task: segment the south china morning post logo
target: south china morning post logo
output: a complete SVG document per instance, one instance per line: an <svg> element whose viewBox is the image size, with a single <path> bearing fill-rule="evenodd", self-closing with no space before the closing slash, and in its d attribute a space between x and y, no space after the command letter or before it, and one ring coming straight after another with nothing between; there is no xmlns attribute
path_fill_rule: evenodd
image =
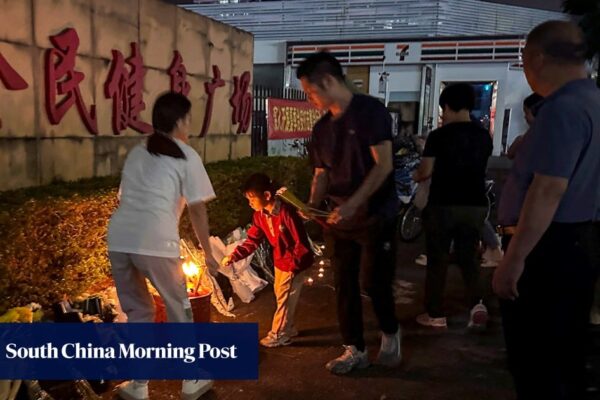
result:
<svg viewBox="0 0 600 400"><path fill-rule="evenodd" d="M236 345L221 347L215 347L208 343L199 343L197 347L176 347L169 343L164 347L140 347L133 344L120 344L117 348L111 347L97 347L90 343L85 346L79 343L66 343L59 348L51 343L46 344L39 347L20 347L15 343L8 343L5 347L5 358L11 360L32 360L36 359L47 360L96 359L167 360L179 360L187 364L206 359L238 359Z"/></svg>
<svg viewBox="0 0 600 400"><path fill-rule="evenodd" d="M258 379L258 330L256 324L0 324L0 379L208 379Z"/></svg>

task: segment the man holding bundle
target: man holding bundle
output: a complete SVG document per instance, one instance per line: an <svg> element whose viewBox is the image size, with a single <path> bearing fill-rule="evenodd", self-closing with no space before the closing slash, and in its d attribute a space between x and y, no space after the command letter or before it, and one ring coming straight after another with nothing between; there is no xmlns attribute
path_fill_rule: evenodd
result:
<svg viewBox="0 0 600 400"><path fill-rule="evenodd" d="M330 53L320 52L308 57L299 67L297 74L309 99L317 108L328 111L316 124L313 131L310 153L314 170L309 206L318 209L326 199L333 209L328 218L326 231L332 246L331 262L334 269L338 320L345 350L341 356L327 363L326 368L335 374L344 374L354 369L367 367L369 363L363 332L360 276L362 280L362 287L371 298L382 333L382 340L377 362L382 365L397 366L401 360L401 333L395 313L392 285L395 275L395 241L397 201L393 176L391 117L383 104L372 97L352 93L346 84L340 63Z"/></svg>

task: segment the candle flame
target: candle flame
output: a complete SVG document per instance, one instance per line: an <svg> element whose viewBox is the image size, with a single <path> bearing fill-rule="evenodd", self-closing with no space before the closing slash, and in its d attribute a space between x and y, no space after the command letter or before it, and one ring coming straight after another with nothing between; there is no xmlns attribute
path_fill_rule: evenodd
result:
<svg viewBox="0 0 600 400"><path fill-rule="evenodd" d="M187 262L183 263L182 267L184 272L187 277L194 277L198 275L199 275L199 267L195 263L190 261L191 262Z"/></svg>

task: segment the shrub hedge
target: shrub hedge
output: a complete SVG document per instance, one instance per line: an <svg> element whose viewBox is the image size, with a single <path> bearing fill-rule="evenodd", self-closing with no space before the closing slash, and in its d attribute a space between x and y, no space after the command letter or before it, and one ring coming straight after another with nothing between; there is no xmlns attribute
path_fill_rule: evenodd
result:
<svg viewBox="0 0 600 400"><path fill-rule="evenodd" d="M66 296L76 296L89 289L105 284L110 277L105 238L108 219L117 205L116 195L119 178L110 177L84 180L71 183L57 183L47 186L0 193L0 310L0 314L10 307L36 302L46 306ZM245 225L250 221L251 211L239 189L245 178L253 172L264 172L297 193L300 198L306 198L309 190L311 173L308 163L305 159L286 157L255 157L238 160L218 162L206 166L218 198L208 204L212 235L224 236L236 227ZM182 237L195 239L186 213L181 225Z"/></svg>

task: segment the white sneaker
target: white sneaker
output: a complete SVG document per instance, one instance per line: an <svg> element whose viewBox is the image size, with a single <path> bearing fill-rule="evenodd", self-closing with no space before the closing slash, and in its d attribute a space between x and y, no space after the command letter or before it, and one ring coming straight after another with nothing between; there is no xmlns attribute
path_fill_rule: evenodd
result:
<svg viewBox="0 0 600 400"><path fill-rule="evenodd" d="M447 328L447 322L446 317L440 317L434 318L430 317L428 313L417 315L416 320L420 325L437 328Z"/></svg>
<svg viewBox="0 0 600 400"><path fill-rule="evenodd" d="M486 328L489 316L487 308L480 300L480 303L474 306L471 311L468 326L469 329L482 330Z"/></svg>
<svg viewBox="0 0 600 400"><path fill-rule="evenodd" d="M117 394L121 399L128 400L149 400L148 389L148 383L140 381L131 380L122 383L116 387Z"/></svg>
<svg viewBox="0 0 600 400"><path fill-rule="evenodd" d="M414 260L415 264L422 266L427 266L427 257L425 254L421 254Z"/></svg>
<svg viewBox="0 0 600 400"><path fill-rule="evenodd" d="M195 400L199 398L211 389L213 385L213 380L183 380L182 385L181 400Z"/></svg>
<svg viewBox="0 0 600 400"><path fill-rule="evenodd" d="M344 345L345 351L340 357L330 361L326 364L326 369L335 374L341 375L347 373L356 368L362 369L368 367L370 364L368 358L368 354L366 349L362 352L357 350L357 348L353 345L348 346Z"/></svg>
<svg viewBox="0 0 600 400"><path fill-rule="evenodd" d="M398 325L398 329L396 334L389 335L384 333L382 333L381 347L376 360L377 364L386 366L390 367L394 367L398 366L401 362L402 358L401 349L401 329Z"/></svg>

